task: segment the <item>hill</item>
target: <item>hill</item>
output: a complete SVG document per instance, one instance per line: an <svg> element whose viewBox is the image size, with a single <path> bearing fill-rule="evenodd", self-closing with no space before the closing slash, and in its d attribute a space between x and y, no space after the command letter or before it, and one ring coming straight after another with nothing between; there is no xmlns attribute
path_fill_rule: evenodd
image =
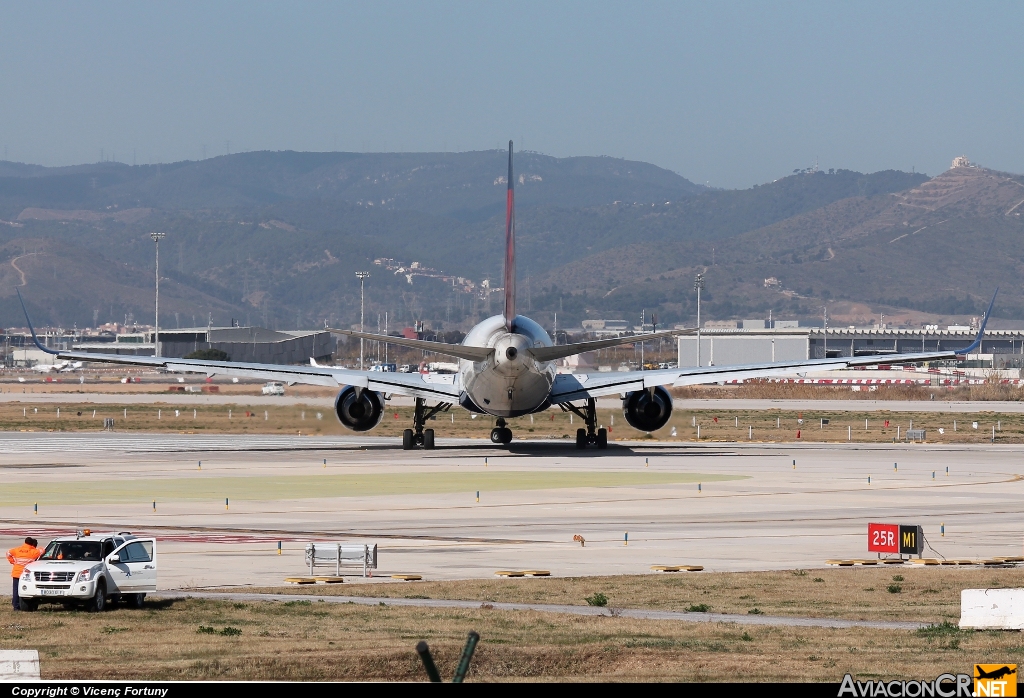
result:
<svg viewBox="0 0 1024 698"><path fill-rule="evenodd" d="M76 303L58 301L68 296L51 274L26 276L25 294L40 303L41 321L66 324L149 317L153 247L148 231L165 230L163 274L197 294L168 294L163 300L165 326L195 315L226 323L231 317L285 327L354 320L358 290L354 270L372 268L375 258L393 258L480 280L501 274L505 153L446 154L248 153L194 163L133 167L110 162L62 169L0 163L0 209L7 211L0 227L0 245L7 245L6 265L23 250L38 250L56 270L57 280L89 278ZM530 277L590 254L616 249L629 241L710 239L736 235L856 194L905 189L924 177L891 172L866 175L845 171L826 177L789 178L741 192L704 190L673 173L645 164L605 158L554 158L528 153L517 155L517 193L520 273L526 280L528 307L534 308ZM438 280L419 277L411 286L404 277L377 270L369 287L369 312L386 311L401 324L422 318L457 325L489 312L487 299L446 289ZM20 324L20 313L12 312L14 282L0 278L0 322ZM137 286L125 287L128 278L139 279Z"/></svg>
<svg viewBox="0 0 1024 698"><path fill-rule="evenodd" d="M101 210L145 207L170 210L223 209L272 205L292 201L331 201L378 209L411 210L465 220L483 220L503 211L507 153L499 150L461 153L338 153L252 152L170 164L133 166L110 162L54 169L0 161L0 217L14 216L24 207ZM643 201L672 200L698 193L705 189L674 173L649 164L604 157L556 158L526 151L516 155L517 201L524 208L551 205L573 208L603 204L618 199Z"/></svg>
<svg viewBox="0 0 1024 698"><path fill-rule="evenodd" d="M677 317L695 314L692 278L700 270L707 276L707 318L766 317L770 309L775 317L820 318L823 304L843 323L868 323L881 311L893 318L902 309L917 310L917 322L947 320L980 314L996 285L1003 287L996 312L1003 318L1024 318L1024 294L1020 285L1024 256L1019 244L1024 227L1020 214L1024 197L1024 178L979 167L958 167L902 192L849 197L730 238L664 244L655 258L647 245L635 244L552 270L543 282L586 287L592 310L609 310L622 302L611 300L618 295L637 305L663 306ZM778 286L764 284L768 278L778 279Z"/></svg>
<svg viewBox="0 0 1024 698"><path fill-rule="evenodd" d="M111 162L57 169L0 162L0 323L21 324L13 293L19 283L43 322L82 325L151 315L153 246L147 232L163 229L164 326L191 324L192 315L224 324L233 318L285 328L357 321L359 287L353 271L371 269L367 293L367 317L387 312L392 325L423 319L437 326L463 327L493 310L487 297L452 286L450 275L479 281L499 278L502 261L505 152L491 151L455 154L246 153L201 161L136 167ZM606 158L556 158L525 152L517 155L517 222L521 304L538 320L570 327L586 317L638 317L641 308L657 313L662 323L692 321L695 311L692 284L696 271L707 272L706 317L818 317L825 302L844 321L869 321L874 313L910 309L935 317L975 315L996 280L1005 286L999 305L1002 315L1024 317L1024 297L1016 289L1023 260L1016 250L1024 189L1021 177L975 167L957 168L935 178L894 171L862 174L846 170L800 173L745 190L708 190L653 165ZM448 280L390 272L372 261L383 257L444 271ZM765 287L770 276L781 285Z"/></svg>

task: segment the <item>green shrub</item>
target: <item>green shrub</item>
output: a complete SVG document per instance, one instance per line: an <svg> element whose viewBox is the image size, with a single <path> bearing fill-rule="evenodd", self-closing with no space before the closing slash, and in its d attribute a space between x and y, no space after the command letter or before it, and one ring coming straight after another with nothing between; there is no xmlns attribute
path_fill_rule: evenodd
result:
<svg viewBox="0 0 1024 698"><path fill-rule="evenodd" d="M584 599L590 606L602 607L607 606L608 600L607 596L600 592L598 592Z"/></svg>
<svg viewBox="0 0 1024 698"><path fill-rule="evenodd" d="M688 612L703 613L709 612L711 607L707 604L703 603L699 604L690 605L687 610Z"/></svg>

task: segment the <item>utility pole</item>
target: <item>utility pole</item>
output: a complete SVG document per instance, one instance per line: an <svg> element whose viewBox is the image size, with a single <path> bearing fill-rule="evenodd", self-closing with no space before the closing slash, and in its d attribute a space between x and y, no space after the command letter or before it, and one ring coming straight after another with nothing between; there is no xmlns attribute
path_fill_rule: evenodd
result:
<svg viewBox="0 0 1024 698"><path fill-rule="evenodd" d="M645 359L644 358L644 343L641 336L640 346L641 350L641 362L640 371L644 370ZM645 330L645 309L642 309L641 319L640 334L643 335Z"/></svg>
<svg viewBox="0 0 1024 698"><path fill-rule="evenodd" d="M703 273L698 273L695 278L694 288L697 293L697 366L701 367L700 328L700 312L701 292L705 284L705 278Z"/></svg>
<svg viewBox="0 0 1024 698"><path fill-rule="evenodd" d="M154 357L160 357L159 325L159 243L166 235L166 233L160 232L153 232L149 235L155 243L155 314Z"/></svg>
<svg viewBox="0 0 1024 698"><path fill-rule="evenodd" d="M823 312L824 334L823 344L824 356L823 358L827 358L827 328L828 330L827 321L827 306L823 306Z"/></svg>
<svg viewBox="0 0 1024 698"><path fill-rule="evenodd" d="M364 332L364 279L370 276L369 272L363 271L357 271L356 274L360 282L360 332ZM360 356L359 367L362 371L364 367L364 339L360 336Z"/></svg>

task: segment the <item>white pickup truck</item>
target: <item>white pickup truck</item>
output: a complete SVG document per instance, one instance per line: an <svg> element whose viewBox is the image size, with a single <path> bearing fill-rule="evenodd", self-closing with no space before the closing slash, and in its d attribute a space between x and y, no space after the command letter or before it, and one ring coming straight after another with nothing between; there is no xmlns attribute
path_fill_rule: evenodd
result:
<svg viewBox="0 0 1024 698"><path fill-rule="evenodd" d="M73 537L58 538L50 541L39 559L27 565L19 581L20 608L24 611L35 611L40 602L57 602L69 606L83 604L91 611L103 611L108 601L125 602L134 608L142 608L146 593L156 591L157 567L155 539L135 536L127 532L100 534L85 529Z"/></svg>
<svg viewBox="0 0 1024 698"><path fill-rule="evenodd" d="M285 389L283 384L278 382L267 382L262 388L262 395L276 395L281 396L285 395Z"/></svg>

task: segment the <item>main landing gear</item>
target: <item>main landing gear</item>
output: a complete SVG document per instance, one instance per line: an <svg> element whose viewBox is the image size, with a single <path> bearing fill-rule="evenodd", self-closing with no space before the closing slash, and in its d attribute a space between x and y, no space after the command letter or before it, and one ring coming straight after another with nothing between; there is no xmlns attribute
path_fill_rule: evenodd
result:
<svg viewBox="0 0 1024 698"><path fill-rule="evenodd" d="M433 417L439 412L444 412L451 408L451 403L439 403L432 407L427 407L423 398L415 398L414 429L404 429L403 436L403 450L411 450L417 445L421 445L425 449L433 449L435 445L433 429L424 429L425 422Z"/></svg>
<svg viewBox="0 0 1024 698"><path fill-rule="evenodd" d="M507 427L504 419L500 417L496 419L496 426L492 429L490 437L493 444L502 444L507 445L512 441L513 437L512 431Z"/></svg>
<svg viewBox="0 0 1024 698"><path fill-rule="evenodd" d="M596 400L592 398L587 400L585 405L582 409L571 403L560 403L561 410L571 412L583 419L587 427L577 429L576 436L576 449L585 449L588 444L596 444L598 449L607 449L608 435L607 429L597 427Z"/></svg>

